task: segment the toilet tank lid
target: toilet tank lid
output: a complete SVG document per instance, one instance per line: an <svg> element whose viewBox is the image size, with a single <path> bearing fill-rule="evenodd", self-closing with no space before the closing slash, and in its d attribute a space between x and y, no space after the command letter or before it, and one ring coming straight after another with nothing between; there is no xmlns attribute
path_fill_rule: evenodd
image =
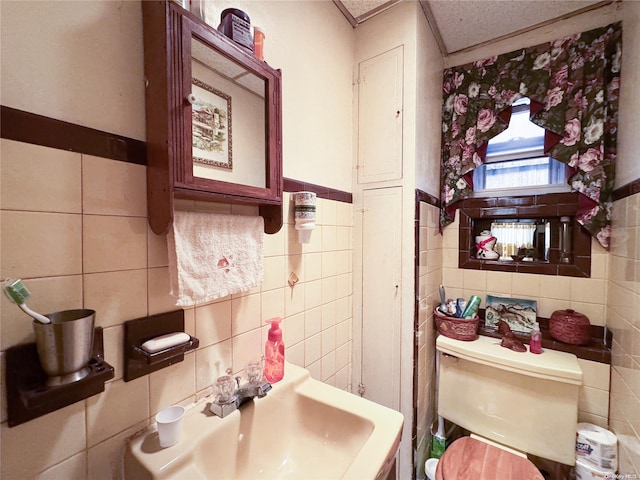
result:
<svg viewBox="0 0 640 480"><path fill-rule="evenodd" d="M500 339L482 336L473 341L462 341L439 335L436 342L436 350L459 358L512 372L550 380L578 385L582 384L582 371L575 355L570 353L546 349L540 354L533 354L529 352L516 352L500 346Z"/></svg>

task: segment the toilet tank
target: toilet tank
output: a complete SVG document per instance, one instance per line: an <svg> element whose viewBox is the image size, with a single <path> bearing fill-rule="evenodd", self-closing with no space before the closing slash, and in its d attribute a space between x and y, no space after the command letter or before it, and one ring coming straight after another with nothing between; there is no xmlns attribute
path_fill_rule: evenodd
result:
<svg viewBox="0 0 640 480"><path fill-rule="evenodd" d="M529 352L519 353L500 346L500 339L481 336L475 341L460 341L439 335L436 342L436 348L440 356L438 396L438 413L445 418L478 435L523 452L569 465L575 465L575 444L578 410L578 397L582 379L582 371L574 354L545 349L542 354L536 355Z"/></svg>

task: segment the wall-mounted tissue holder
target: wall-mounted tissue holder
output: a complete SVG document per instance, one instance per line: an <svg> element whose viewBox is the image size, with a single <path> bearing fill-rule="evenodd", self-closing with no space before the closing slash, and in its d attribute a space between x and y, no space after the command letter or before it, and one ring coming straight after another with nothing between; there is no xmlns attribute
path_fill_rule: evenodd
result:
<svg viewBox="0 0 640 480"><path fill-rule="evenodd" d="M186 352L196 349L199 345L199 339L189 335L189 339L182 343L157 350L149 351L144 348L142 344L158 337L179 332L184 332L184 310L180 310L158 314L125 322L125 344L124 348L125 358L124 381L127 382L182 361Z"/></svg>
<svg viewBox="0 0 640 480"><path fill-rule="evenodd" d="M104 360L103 332L101 327L95 327L92 354L88 367L90 371L86 376L79 380L59 386L46 386L47 376L41 366L35 343L20 345L9 348L6 352L6 386L8 426L13 427L62 408L104 391L106 381L114 378L114 368Z"/></svg>

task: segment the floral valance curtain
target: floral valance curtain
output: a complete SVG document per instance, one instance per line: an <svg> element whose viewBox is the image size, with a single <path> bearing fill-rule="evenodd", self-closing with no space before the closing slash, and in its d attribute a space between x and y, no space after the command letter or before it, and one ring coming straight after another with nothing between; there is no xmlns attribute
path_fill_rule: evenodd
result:
<svg viewBox="0 0 640 480"><path fill-rule="evenodd" d="M469 196L473 188L472 180L473 170L485 160L488 141L508 127L512 103L523 96L531 99L531 121L545 129L545 153L569 166L571 174L569 180L572 189L581 193L577 219L607 249L609 244L611 195L614 187L622 28L618 23L498 56L445 70L443 81L443 102L441 188L441 227L453 222L457 202Z"/></svg>

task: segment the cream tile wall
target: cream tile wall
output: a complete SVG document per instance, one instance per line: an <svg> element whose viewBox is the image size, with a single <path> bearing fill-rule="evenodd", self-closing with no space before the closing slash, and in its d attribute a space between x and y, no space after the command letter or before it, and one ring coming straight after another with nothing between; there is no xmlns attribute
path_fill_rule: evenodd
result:
<svg viewBox="0 0 640 480"><path fill-rule="evenodd" d="M578 417L578 422L586 422L607 428L609 419L609 403L610 385L611 365L582 359L577 359L583 374L583 385L579 392Z"/></svg>
<svg viewBox="0 0 640 480"><path fill-rule="evenodd" d="M200 347L178 364L127 383L123 382L123 321L175 309L175 303L170 295L166 239L151 233L146 220L146 167L2 139L1 216L1 277L23 278L32 294L28 305L41 312L84 307L97 310L96 325L104 328L105 358L115 369L115 378L106 384L105 392L24 424L8 429L4 381L0 382L2 395L1 464L0 477L7 480L70 478L119 479L124 439L150 423L153 414L172 403L189 403L211 392L210 383L229 366L237 373L249 359L261 355L267 331L264 319L282 316L287 359L310 370L314 377L343 389L351 388L352 302L352 204L318 199L318 225L308 246L297 243L289 194L285 194L285 224L279 234L264 236L265 275L263 284L249 291L185 310L187 332L200 338ZM0 295L1 352L14 345L34 341L30 318ZM179 208L255 214L255 207L180 202ZM300 279L293 288L287 284L292 272Z"/></svg>
<svg viewBox="0 0 640 480"><path fill-rule="evenodd" d="M608 284L608 307L607 311L608 325L613 331L613 360L611 380L611 393L610 426L619 438L620 474L640 474L640 314L640 234L640 194L636 194L616 202L613 207L613 237L610 259L610 276Z"/></svg>
<svg viewBox="0 0 640 480"><path fill-rule="evenodd" d="M420 206L419 237L419 267L418 318L419 322L418 341L418 372L416 413L417 419L417 431L416 474L417 478L424 478L424 463L429 456L431 436L430 428L436 417L435 407L435 330L433 324L433 309L439 302L439 293L438 288L441 282L443 250L443 237L438 233L439 209L421 201Z"/></svg>

